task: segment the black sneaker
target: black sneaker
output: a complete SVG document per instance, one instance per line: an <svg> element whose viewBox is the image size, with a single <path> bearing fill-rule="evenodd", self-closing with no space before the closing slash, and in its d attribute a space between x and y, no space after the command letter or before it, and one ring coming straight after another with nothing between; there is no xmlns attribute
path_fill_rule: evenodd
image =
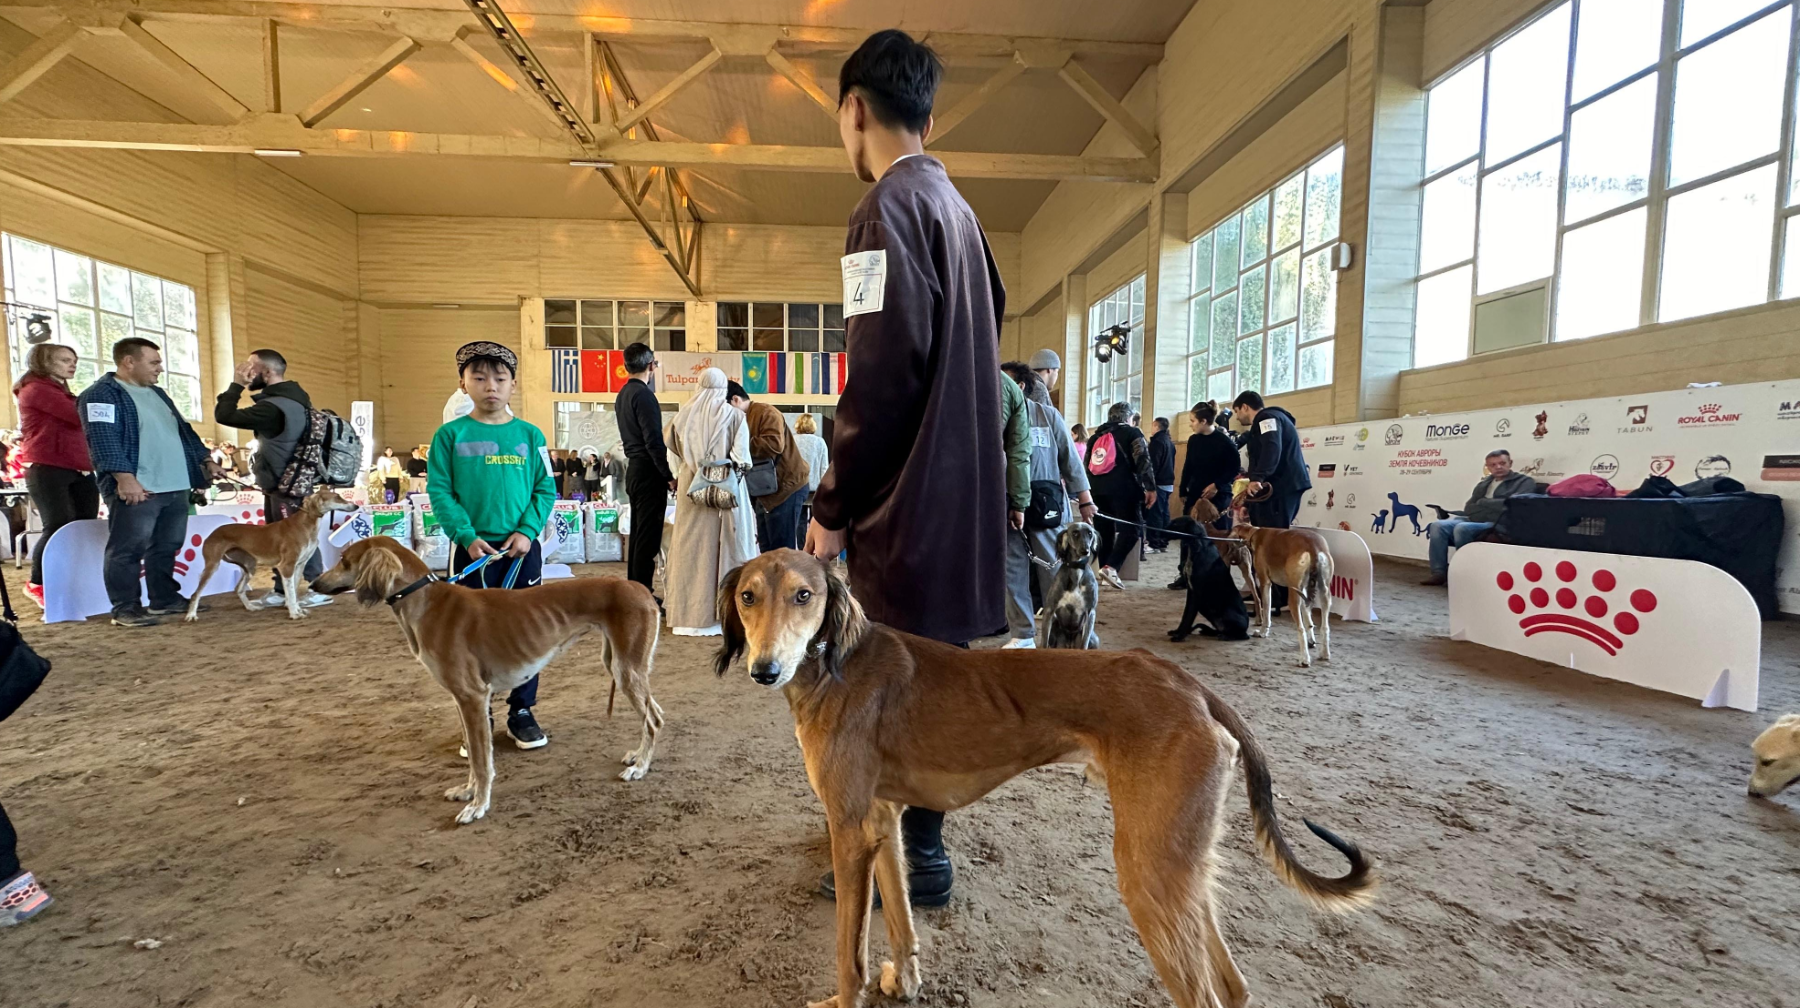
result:
<svg viewBox="0 0 1800 1008"><path fill-rule="evenodd" d="M140 607L135 607L131 609L113 613L111 620L111 625L120 627L135 628L151 627L159 625L160 621Z"/></svg>
<svg viewBox="0 0 1800 1008"><path fill-rule="evenodd" d="M1188 585L1185 578L1178 578L1166 586L1167 590L1178 591L1184 591L1188 589Z"/></svg>
<svg viewBox="0 0 1800 1008"><path fill-rule="evenodd" d="M541 747L547 744L548 738L536 721L530 708L521 708L510 713L507 720L506 731L518 748L527 750Z"/></svg>
<svg viewBox="0 0 1800 1008"><path fill-rule="evenodd" d="M173 615L185 615L188 609L189 600L179 600L174 603L162 606L152 606L145 610L148 614L156 616ZM210 610L211 605L202 601L196 608L195 612L205 612Z"/></svg>

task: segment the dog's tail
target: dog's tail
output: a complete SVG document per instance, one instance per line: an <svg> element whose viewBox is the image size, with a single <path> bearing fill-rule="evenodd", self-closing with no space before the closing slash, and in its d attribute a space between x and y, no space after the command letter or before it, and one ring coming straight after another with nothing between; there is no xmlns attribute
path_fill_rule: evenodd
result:
<svg viewBox="0 0 1800 1008"><path fill-rule="evenodd" d="M1306 595L1309 602L1319 610L1321 619L1329 619L1332 602L1330 592L1331 582L1334 571L1332 558L1328 551L1323 549L1316 551L1308 574L1309 586Z"/></svg>
<svg viewBox="0 0 1800 1008"><path fill-rule="evenodd" d="M1347 858L1351 871L1335 879L1314 873L1298 861L1282 831L1274 803L1272 781L1264 754L1249 728L1230 706L1207 690L1206 697L1210 715L1238 742L1257 840L1278 878L1320 908L1340 913L1360 908L1372 901L1379 883L1368 860L1357 846L1309 820L1302 819L1309 830Z"/></svg>

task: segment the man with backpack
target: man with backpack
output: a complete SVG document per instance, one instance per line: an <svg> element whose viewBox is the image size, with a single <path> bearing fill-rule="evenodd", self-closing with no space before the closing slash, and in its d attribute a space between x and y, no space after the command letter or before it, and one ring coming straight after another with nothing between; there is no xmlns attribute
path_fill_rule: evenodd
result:
<svg viewBox="0 0 1800 1008"><path fill-rule="evenodd" d="M1032 648L1036 646L1035 604L1033 600L1034 574L1038 598L1048 597L1053 582L1059 534L1070 517L1070 495L1078 497L1079 520L1091 523L1096 513L1082 461L1073 444L1064 418L1051 403L1048 386L1038 371L1017 360L1000 365L1009 382L1022 392L1021 410L1025 425L1025 442L1028 450L1027 499L1018 531L1009 536L1007 561L1009 641L1005 648Z"/></svg>
<svg viewBox="0 0 1800 1008"><path fill-rule="evenodd" d="M265 496L265 520L272 523L299 511L311 486L294 493L281 490L282 478L311 425L312 402L303 387L285 377L287 363L283 355L273 349L257 349L236 369L236 379L216 398L215 419L219 424L253 431L259 446L252 463L252 475ZM284 588L278 574L272 574L275 586L258 604L265 608L286 607ZM301 573L301 583L308 584L322 573L322 556L315 550ZM331 603L331 597L307 590L301 598L301 606L309 608ZM247 387L252 393L253 405L239 409L240 396Z"/></svg>
<svg viewBox="0 0 1800 1008"><path fill-rule="evenodd" d="M1096 528L1099 535L1100 580L1118 590L1125 588L1117 570L1137 545L1145 511L1156 503L1157 493L1146 437L1129 419L1133 412L1127 402L1114 402L1109 409L1107 422L1093 432L1088 443L1086 463L1094 500L1102 513Z"/></svg>

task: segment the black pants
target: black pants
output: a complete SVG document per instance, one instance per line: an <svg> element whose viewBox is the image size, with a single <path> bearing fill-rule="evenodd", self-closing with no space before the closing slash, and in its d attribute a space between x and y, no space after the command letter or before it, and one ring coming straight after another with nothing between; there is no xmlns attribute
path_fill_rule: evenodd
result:
<svg viewBox="0 0 1800 1008"><path fill-rule="evenodd" d="M384 486L389 498L389 502L396 502L402 500L402 480L397 477L389 477L384 479Z"/></svg>
<svg viewBox="0 0 1800 1008"><path fill-rule="evenodd" d="M1148 527L1145 533L1146 542L1149 547L1157 549L1164 549L1168 546L1169 538L1165 533L1170 520L1170 511L1169 506L1171 493L1158 488L1156 502L1146 513L1145 523Z"/></svg>
<svg viewBox="0 0 1800 1008"><path fill-rule="evenodd" d="M53 534L64 525L75 520L95 519L98 515L99 493L93 476L85 472L41 464L33 464L27 469L26 481L31 499L40 514L43 531L32 554L31 583L43 585L42 559L44 550Z"/></svg>
<svg viewBox="0 0 1800 1008"><path fill-rule="evenodd" d="M470 588L501 588L516 559L502 556L491 561L476 574L458 583ZM543 560L541 542L534 540L529 552L521 558L519 574L514 582L513 588L526 588L541 584ZM509 712L536 706L539 676L534 676L513 690L508 697ZM451 575L460 572L474 560L463 547L459 545L454 547L451 562ZM503 549L504 540L488 540L488 544L496 549Z"/></svg>
<svg viewBox="0 0 1800 1008"><path fill-rule="evenodd" d="M265 506L264 511L265 521L270 523L285 519L301 510L305 499L285 497L264 491ZM323 571L321 555L316 549L303 566L299 579L302 589L320 576ZM273 593L285 596L285 591L278 574L272 573Z"/></svg>
<svg viewBox="0 0 1800 1008"><path fill-rule="evenodd" d="M190 495L187 489L150 494L142 504L128 504L114 494L105 495L108 508L108 535L103 570L105 586L114 615L135 610L141 606L140 569L152 608L172 608L186 604L173 573L174 562L185 537Z"/></svg>
<svg viewBox="0 0 1800 1008"><path fill-rule="evenodd" d="M627 578L654 590L653 581L657 557L661 549L668 496L668 484L659 471L647 461L631 459L626 478L626 492L631 511L629 551L627 558Z"/></svg>
<svg viewBox="0 0 1800 1008"><path fill-rule="evenodd" d="M0 886L5 884L21 873L22 868L17 856L17 835L2 806L0 806Z"/></svg>
<svg viewBox="0 0 1800 1008"><path fill-rule="evenodd" d="M1284 490L1277 487L1266 501L1246 503L1246 509L1251 525L1264 528L1289 528L1297 514L1304 494L1304 490ZM1287 605L1288 590L1285 586L1271 585L1271 608L1280 609Z"/></svg>
<svg viewBox="0 0 1800 1008"><path fill-rule="evenodd" d="M1112 522L1105 517L1096 518L1096 528L1099 538L1098 553L1101 565L1118 570L1137 545L1139 538L1139 528L1134 524L1143 520L1143 492L1134 484L1128 484L1124 489L1093 487L1092 496L1101 514L1121 520Z"/></svg>

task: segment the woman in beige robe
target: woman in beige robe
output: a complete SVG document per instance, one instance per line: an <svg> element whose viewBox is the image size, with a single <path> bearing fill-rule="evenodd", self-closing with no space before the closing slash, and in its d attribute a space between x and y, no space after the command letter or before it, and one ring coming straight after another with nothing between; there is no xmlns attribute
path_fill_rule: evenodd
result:
<svg viewBox="0 0 1800 1008"><path fill-rule="evenodd" d="M715 367L701 373L700 386L671 421L668 440L671 451L679 460L673 540L667 558L665 597L668 623L676 635L708 636L721 634L716 608L716 589L726 573L757 555L754 515L742 475L751 465L748 429L744 415L726 400L727 376ZM729 461L733 466L729 480L737 506L725 510L696 503L687 495L701 465Z"/></svg>

